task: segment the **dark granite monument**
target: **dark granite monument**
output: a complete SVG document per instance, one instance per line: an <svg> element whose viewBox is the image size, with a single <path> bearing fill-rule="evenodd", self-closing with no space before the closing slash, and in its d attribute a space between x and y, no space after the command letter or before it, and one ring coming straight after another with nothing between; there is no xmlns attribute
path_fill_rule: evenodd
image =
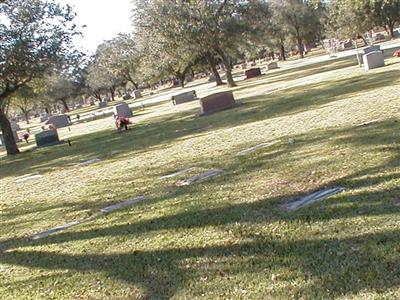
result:
<svg viewBox="0 0 400 300"><path fill-rule="evenodd" d="M37 134L35 136L36 143L38 147L43 147L48 146L55 145L60 143L59 137L57 131L58 130L46 130L48 131L44 131Z"/></svg>
<svg viewBox="0 0 400 300"><path fill-rule="evenodd" d="M237 106L238 104L235 100L232 92L222 92L214 94L208 96L201 99L200 100L200 104L201 108L200 112L200 116L209 114Z"/></svg>
<svg viewBox="0 0 400 300"><path fill-rule="evenodd" d="M259 68L251 68L253 69L246 70L245 73L246 79L250 79L256 77L261 76L261 69Z"/></svg>

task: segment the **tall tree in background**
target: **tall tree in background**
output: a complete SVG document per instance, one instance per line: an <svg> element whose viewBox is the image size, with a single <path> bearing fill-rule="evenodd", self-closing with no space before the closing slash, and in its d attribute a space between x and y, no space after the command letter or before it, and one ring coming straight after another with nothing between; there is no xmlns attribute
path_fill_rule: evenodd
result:
<svg viewBox="0 0 400 300"><path fill-rule="evenodd" d="M37 105L38 104L37 97L38 96L35 92L33 88L27 85L25 85L19 89L11 96L9 101L10 101L12 107L16 108L18 110L23 114L27 124L29 124L29 115Z"/></svg>
<svg viewBox="0 0 400 300"><path fill-rule="evenodd" d="M315 6L316 5L315 1L299 0L271 0L271 8L273 11L274 24L280 25L280 28L284 28L296 44L300 57L304 58L304 43L313 41L318 39L318 34L321 30L322 25L319 18L318 11Z"/></svg>
<svg viewBox="0 0 400 300"><path fill-rule="evenodd" d="M132 34L123 34L121 33L114 38L102 44L101 48L99 48L100 53L98 55L97 59L102 66L107 69L109 73L113 74L117 78L122 78L126 82L130 82L136 90L138 87L138 82L141 81L139 70L141 58L141 55L138 49L138 46Z"/></svg>
<svg viewBox="0 0 400 300"><path fill-rule="evenodd" d="M70 51L73 37L77 33L76 26L73 22L75 15L69 6L63 7L51 1L35 0L7 0L0 2L0 18L2 22L0 26L0 123L6 148L7 154L11 155L19 153L5 109L10 96L34 79L42 76L62 64L64 59Z"/></svg>
<svg viewBox="0 0 400 300"><path fill-rule="evenodd" d="M394 38L394 29L396 24L400 23L400 0L369 0L366 4L367 9L366 11L368 19L372 20L376 26L381 26L385 28L391 38Z"/></svg>
<svg viewBox="0 0 400 300"><path fill-rule="evenodd" d="M362 37L364 32L368 31L373 28L374 25L371 19L366 16L366 0L330 0L328 7L328 22L329 34L337 38L347 38L354 39L360 36Z"/></svg>
<svg viewBox="0 0 400 300"><path fill-rule="evenodd" d="M201 1L197 0L179 0L175 1L171 0L136 0L136 8L134 14L135 26L138 31L138 35L144 39L148 36L153 37L152 42L160 44L160 48L164 47L184 52L188 56L193 56L193 60L197 57L202 57L206 58L210 65L211 71L215 72L216 68L215 64L219 59L224 66L226 71L226 75L229 86L235 86L231 70L232 55L237 52L238 45L243 42L243 34L246 28L242 18L247 6L247 2L238 0L224 1L212 0ZM158 61L163 58L161 57L152 65L157 65Z"/></svg>

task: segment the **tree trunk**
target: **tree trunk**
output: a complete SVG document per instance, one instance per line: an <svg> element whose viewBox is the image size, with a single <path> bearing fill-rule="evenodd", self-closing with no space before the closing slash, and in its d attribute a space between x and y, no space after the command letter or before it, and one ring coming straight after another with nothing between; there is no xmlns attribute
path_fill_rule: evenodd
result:
<svg viewBox="0 0 400 300"><path fill-rule="evenodd" d="M102 101L101 96L99 93L95 93L94 95L97 100Z"/></svg>
<svg viewBox="0 0 400 300"><path fill-rule="evenodd" d="M68 111L69 113L69 108L67 103L65 99L60 99L60 101L63 105L63 106L67 113Z"/></svg>
<svg viewBox="0 0 400 300"><path fill-rule="evenodd" d="M390 38L393 39L395 38L394 33L394 24L390 24L385 27L387 27Z"/></svg>
<svg viewBox="0 0 400 300"><path fill-rule="evenodd" d="M29 117L29 113L28 112L24 112L24 116L27 124L30 124Z"/></svg>
<svg viewBox="0 0 400 300"><path fill-rule="evenodd" d="M0 107L0 123L2 130L4 143L6 148L7 154L8 155L15 155L19 153L19 152L13 133L10 123L6 115L2 110Z"/></svg>
<svg viewBox="0 0 400 300"><path fill-rule="evenodd" d="M286 61L285 50L284 46L282 43L280 46L280 52L281 60Z"/></svg>
<svg viewBox="0 0 400 300"><path fill-rule="evenodd" d="M115 88L113 87L110 88L111 97L112 101L115 101Z"/></svg>
<svg viewBox="0 0 400 300"><path fill-rule="evenodd" d="M225 67L226 75L229 88L230 87L234 87L236 86L236 82L235 84L232 74L232 70L230 62L228 58L225 54L221 49L218 49L217 51L219 55L222 60L223 64Z"/></svg>
<svg viewBox="0 0 400 300"><path fill-rule="evenodd" d="M176 72L175 75L177 79L178 81L179 79L179 83L182 89L183 88L185 87L185 72L181 73L180 72Z"/></svg>
<svg viewBox="0 0 400 300"><path fill-rule="evenodd" d="M304 58L304 54L302 40L299 38L297 38L297 45L300 57L303 58Z"/></svg>
<svg viewBox="0 0 400 300"><path fill-rule="evenodd" d="M219 74L217 69L215 60L214 59L210 53L206 54L206 59L210 67L211 72L212 72L216 82L216 85L219 86L224 84Z"/></svg>

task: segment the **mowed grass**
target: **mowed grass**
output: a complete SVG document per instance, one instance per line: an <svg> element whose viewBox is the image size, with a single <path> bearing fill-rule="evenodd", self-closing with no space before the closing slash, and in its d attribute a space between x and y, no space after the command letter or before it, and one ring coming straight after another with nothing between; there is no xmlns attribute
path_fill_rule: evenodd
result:
<svg viewBox="0 0 400 300"><path fill-rule="evenodd" d="M93 131L62 131L62 135L70 137L74 144L33 150L12 158L1 157L0 231L2 250L0 254L0 299L357 299L395 299L400 297L400 198L399 194L400 172L400 59L388 58L386 67L367 72L357 67L354 57L287 70L281 69L255 79L241 82L233 91L242 106L205 117L197 117L197 103L190 103L169 109L165 106L150 108L161 112L144 114L130 131L117 134L110 119L99 120L97 129L87 124ZM27 235L94 215L100 208L144 194L147 201L43 239L28 242ZM346 191L328 199L294 212L280 211L280 204L318 189L342 185ZM223 169L225 174L212 180L186 187L176 188L175 182L211 168ZM247 156L235 156L238 151L269 141L272 145ZM161 176L188 167L194 167L189 174L165 180ZM41 173L42 178L22 183L14 182L18 176ZM97 157L102 160L90 166L79 166L80 161ZM227 87L204 91L209 94Z"/></svg>

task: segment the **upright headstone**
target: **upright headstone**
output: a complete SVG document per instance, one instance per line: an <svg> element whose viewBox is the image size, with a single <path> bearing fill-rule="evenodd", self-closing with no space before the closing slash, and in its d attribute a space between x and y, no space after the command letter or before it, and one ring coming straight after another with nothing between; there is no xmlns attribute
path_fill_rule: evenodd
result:
<svg viewBox="0 0 400 300"><path fill-rule="evenodd" d="M250 79L256 77L261 76L261 69L259 68L251 68L253 69L246 70L245 73L246 79Z"/></svg>
<svg viewBox="0 0 400 300"><path fill-rule="evenodd" d="M209 82L215 82L216 80L215 76L213 74L209 76L208 81Z"/></svg>
<svg viewBox="0 0 400 300"><path fill-rule="evenodd" d="M38 147L41 147L54 145L60 143L59 137L57 131L58 130L46 130L48 131L44 131L37 134L35 136L36 143Z"/></svg>
<svg viewBox="0 0 400 300"><path fill-rule="evenodd" d="M138 99L142 98L142 95L140 90L135 90L134 92L133 90L133 95L134 99Z"/></svg>
<svg viewBox="0 0 400 300"><path fill-rule="evenodd" d="M375 36L375 41L382 40L386 39L385 38L385 36L381 33L377 33Z"/></svg>
<svg viewBox="0 0 400 300"><path fill-rule="evenodd" d="M132 112L127 103L122 102L117 104L116 104L113 109L114 115L120 117L125 117L127 118L132 117Z"/></svg>
<svg viewBox="0 0 400 300"><path fill-rule="evenodd" d="M373 45L375 46L370 46L365 48L363 51L363 53L364 55L372 52L381 51L381 49L379 45Z"/></svg>
<svg viewBox="0 0 400 300"><path fill-rule="evenodd" d="M205 115L217 112L226 109L234 107L238 104L235 100L232 92L222 92L214 94L213 94L201 99L200 100L200 115Z"/></svg>
<svg viewBox="0 0 400 300"><path fill-rule="evenodd" d="M371 52L367 54L363 55L363 59L364 67L366 71L377 68L382 67L385 65L384 60L384 56L382 52L380 51L374 51L376 52Z"/></svg>
<svg viewBox="0 0 400 300"><path fill-rule="evenodd" d="M191 91L175 95L172 96L172 102L175 106L176 105L188 102L193 101L197 99L196 93L193 89L193 91Z"/></svg>
<svg viewBox="0 0 400 300"><path fill-rule="evenodd" d="M55 126L55 128L61 128L70 126L70 120L68 116L66 115L60 115L56 116L51 116L46 123L47 124L51 124Z"/></svg>
<svg viewBox="0 0 400 300"><path fill-rule="evenodd" d="M126 101L127 100L129 100L133 97L128 93L127 93L123 95L122 98L122 99Z"/></svg>
<svg viewBox="0 0 400 300"><path fill-rule="evenodd" d="M13 121L10 121L10 125L12 130L14 131L18 131L22 129L21 128L20 126L17 122Z"/></svg>
<svg viewBox="0 0 400 300"><path fill-rule="evenodd" d="M99 102L98 103L98 107L101 108L106 108L108 103L107 101L101 101Z"/></svg>
<svg viewBox="0 0 400 300"><path fill-rule="evenodd" d="M272 62L267 65L267 70L271 70L278 69L278 66L277 62Z"/></svg>

